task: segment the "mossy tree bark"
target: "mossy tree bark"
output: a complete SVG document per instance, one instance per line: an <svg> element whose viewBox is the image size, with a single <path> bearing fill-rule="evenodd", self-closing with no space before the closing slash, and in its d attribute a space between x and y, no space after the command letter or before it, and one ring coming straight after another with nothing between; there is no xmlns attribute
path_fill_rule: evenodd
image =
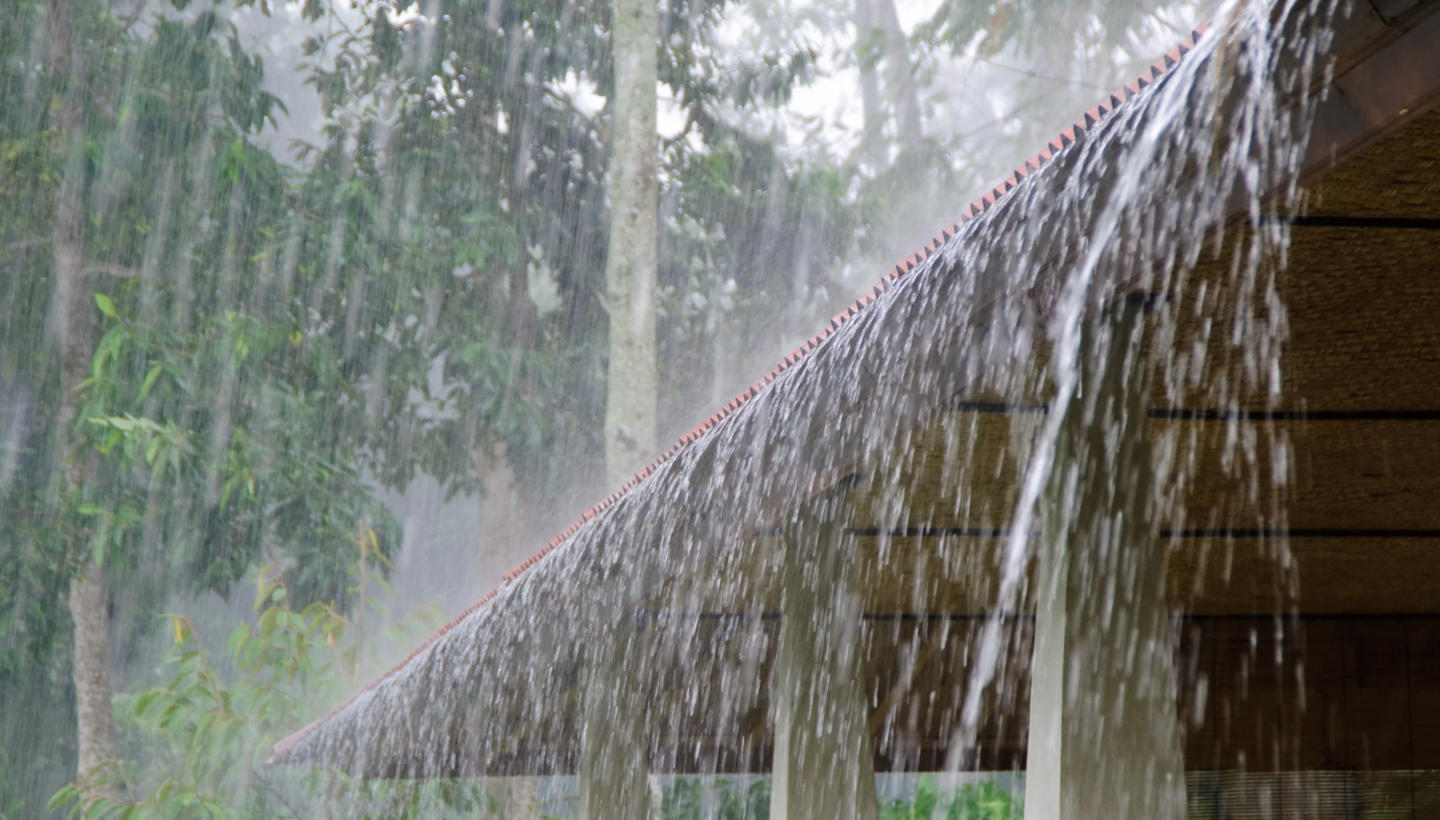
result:
<svg viewBox="0 0 1440 820"><path fill-rule="evenodd" d="M654 0L616 0L611 38L615 70L615 87L611 101L612 146L608 182L610 221L606 274L609 321L609 362L604 432L607 483L619 487L654 453L656 440L657 370L655 300L658 248L657 114L656 107L658 12Z"/></svg>
<svg viewBox="0 0 1440 820"><path fill-rule="evenodd" d="M62 398L57 420L63 441L65 492L71 499L82 495L93 468L76 426L81 402L80 385L89 375L95 344L95 309L85 275L84 214L83 119L71 82L81 74L73 38L70 0L46 0L47 71L55 97L54 116L64 158L64 171L57 193L50 240L52 251L52 298L49 330L56 335L60 354ZM109 600L100 564L79 542L72 549L79 561L78 575L72 580L67 603L73 620L73 671L77 718L77 777L81 783L92 778L100 767L115 757L115 741L110 674ZM119 783L112 780L98 784L95 790L104 796L118 797Z"/></svg>

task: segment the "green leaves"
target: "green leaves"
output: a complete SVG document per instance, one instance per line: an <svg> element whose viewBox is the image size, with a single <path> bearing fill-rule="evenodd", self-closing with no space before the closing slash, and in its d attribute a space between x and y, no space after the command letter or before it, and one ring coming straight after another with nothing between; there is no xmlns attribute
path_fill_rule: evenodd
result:
<svg viewBox="0 0 1440 820"><path fill-rule="evenodd" d="M118 320L119 316L116 310L114 303L109 296L95 291L93 295L97 306L103 315L114 320Z"/></svg>
<svg viewBox="0 0 1440 820"><path fill-rule="evenodd" d="M143 520L140 511L135 507L128 505L109 506L91 503L77 505L75 512L79 517L91 520L91 558L97 565L104 566L107 557L115 547L124 543L130 531Z"/></svg>
<svg viewBox="0 0 1440 820"><path fill-rule="evenodd" d="M608 5L585 2L433 3L424 22L396 20L392 3L369 3L316 29L301 47L328 118L321 143L292 169L261 138L285 103L266 91L266 65L235 32L223 7L172 0L180 16L149 7L144 23L125 33L103 4L73 4L84 73L54 87L27 61L43 37L43 4L27 0L0 37L0 96L16 109L0 123L0 248L5 248L6 339L41 340L51 282L48 216L70 167L85 175L86 264L137 275L104 279L94 298L100 332L76 421L86 473L82 494L52 493L54 424L53 349L0 358L0 380L34 413L27 417L13 489L0 498L0 520L26 533L27 558L0 566L1 628L15 621L51 624L19 607L61 599L65 577L39 578L43 561L92 549L115 587L141 603L175 591L227 591L260 561L276 560L287 571L258 588L256 619L229 631L224 658L212 663L194 626L180 617L119 624L119 630L172 643L164 681L128 702L130 738L161 749L156 770L126 773L140 804L113 812L246 815L260 798L236 786L265 735L307 720L299 690L351 683L364 653L351 620L384 580L400 527L374 496L376 484L398 489L424 471L454 490L477 489L476 460L504 458L520 494L545 499L588 479L585 455L598 453L604 370L603 275L609 116L555 91L577 83L603 96L611 83ZM840 208L846 185L785 164L767 140L747 139L720 119L739 105L773 105L808 80L817 55L801 46L722 77L703 42L725 3L715 0L669 2L660 68L695 127L665 146L668 265L662 274L668 350L667 395L695 394L710 377L708 324L748 315L767 333L793 279L775 272L814 250L818 270L836 255L829 240L853 233ZM83 114L82 154L72 158L56 133L51 108L61 92L74 94ZM314 22L331 13L327 0L304 0L300 16Z"/></svg>
<svg viewBox="0 0 1440 820"><path fill-rule="evenodd" d="M241 623L232 630L225 647L234 673L226 673L209 658L203 638L189 618L175 613L164 614L173 638L161 670L163 682L121 699L120 713L128 730L145 740L153 761L127 771L124 780L134 800L118 804L90 785L64 787L51 799L51 808L71 806L74 813L85 816L265 818L292 817L296 806L310 806L314 795L297 776L264 768L273 742L311 717L316 704L338 696L353 679L346 673L352 648L340 642L346 620L328 605L316 603L297 613L288 609L286 589L279 574L271 567L256 575L260 596L255 624Z"/></svg>
<svg viewBox="0 0 1440 820"><path fill-rule="evenodd" d="M385 68L393 68L397 66L403 47L400 33L391 22L384 6L379 6L371 25L371 48L375 58Z"/></svg>
<svg viewBox="0 0 1440 820"><path fill-rule="evenodd" d="M144 464L150 467L169 466L177 475L181 470L180 459L190 451L189 433L170 423L125 414L121 416L104 416L88 418L89 423L110 433L97 447L102 454L110 455L119 444L123 458L128 461L135 461L138 454L143 453Z"/></svg>
<svg viewBox="0 0 1440 820"><path fill-rule="evenodd" d="M662 817L666 820L700 820L705 817L720 820L758 820L769 817L770 788L768 780L755 779L745 786L729 780L718 780L708 786L698 779L678 777L665 787L662 802Z"/></svg>
<svg viewBox="0 0 1440 820"><path fill-rule="evenodd" d="M519 246L515 229L511 222L495 211L479 207L462 216L459 223L463 230L455 243L455 264L460 265L470 264L483 274L488 273L493 276L497 269L507 268L516 264L519 254Z"/></svg>
<svg viewBox="0 0 1440 820"><path fill-rule="evenodd" d="M918 775L916 793L911 800L895 799L881 805L880 820L929 820L940 815L941 810L946 820L1019 820L1023 815L1022 804L1017 798L991 781L964 784L949 793L941 793L934 774Z"/></svg>
<svg viewBox="0 0 1440 820"><path fill-rule="evenodd" d="M881 802L879 820L930 820L939 816L949 820L1019 820L1023 815L1020 802L1009 792L990 781L967 783L947 792L940 790L935 774L923 773L916 778L914 794L907 798L894 798ZM701 779L678 777L666 785L662 804L664 820L697 820L714 817L720 820L756 820L769 816L770 786L768 779L754 779L747 785L722 779L707 784Z"/></svg>

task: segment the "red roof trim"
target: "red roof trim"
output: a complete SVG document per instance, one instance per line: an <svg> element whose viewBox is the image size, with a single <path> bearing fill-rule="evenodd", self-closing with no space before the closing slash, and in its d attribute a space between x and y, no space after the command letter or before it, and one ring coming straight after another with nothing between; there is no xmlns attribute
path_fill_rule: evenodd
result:
<svg viewBox="0 0 1440 820"><path fill-rule="evenodd" d="M1049 148L1027 160L1002 183L972 203L959 221L941 231L940 235L896 266L876 285L830 321L828 325L768 373L703 422L685 434L659 457L643 468L618 490L584 511L579 519L554 537L539 551L505 574L501 585L487 593L442 627L391 669L321 717L276 743L273 749L272 762L290 750L316 727L395 674L461 622L493 600L501 590L564 543L592 519L616 503L632 489L686 447L702 437L752 398L870 304L887 289L889 282L908 274L960 232L961 227L992 206L1027 176L1042 167L1053 155L1076 141L1114 109L1178 63L1211 25L1207 22L1195 28L1191 35L1149 68L1150 79L1136 79L1084 114L1082 118L1049 143Z"/></svg>

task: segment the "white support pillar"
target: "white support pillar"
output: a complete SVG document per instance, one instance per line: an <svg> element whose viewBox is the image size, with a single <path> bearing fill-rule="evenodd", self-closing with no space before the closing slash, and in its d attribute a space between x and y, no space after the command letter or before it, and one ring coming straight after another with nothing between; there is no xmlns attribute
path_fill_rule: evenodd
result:
<svg viewBox="0 0 1440 820"><path fill-rule="evenodd" d="M860 644L861 602L855 583L853 539L831 513L818 522L808 518L786 537L781 630L772 682L771 705L775 728L770 809L770 820L875 820L878 810Z"/></svg>
<svg viewBox="0 0 1440 820"><path fill-rule="evenodd" d="M1153 464L1146 426L1147 385L1138 362L1142 308L1129 302L1088 326L1082 350L1080 384L1063 420L1040 550L1025 795L1026 820L1179 820L1185 816L1184 767L1176 705L1175 640L1164 591L1165 548L1158 540Z"/></svg>
<svg viewBox="0 0 1440 820"><path fill-rule="evenodd" d="M531 776L508 776L490 779L486 784L488 795L498 802L503 816L507 820L541 820L538 778Z"/></svg>
<svg viewBox="0 0 1440 820"><path fill-rule="evenodd" d="M646 820L658 814L658 806L652 796L649 772L645 688L634 679L640 665L631 657L635 650L635 633L623 623L606 636L609 640L592 648L588 662L579 772L581 820Z"/></svg>

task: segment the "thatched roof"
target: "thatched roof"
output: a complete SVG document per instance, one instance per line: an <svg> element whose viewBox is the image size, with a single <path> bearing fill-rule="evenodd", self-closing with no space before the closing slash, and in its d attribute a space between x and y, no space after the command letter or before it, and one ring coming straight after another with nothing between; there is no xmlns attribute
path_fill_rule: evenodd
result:
<svg viewBox="0 0 1440 820"><path fill-rule="evenodd" d="M1250 60L1238 28L1189 38L1145 75L1095 108L763 379L712 416L387 674L325 717L277 744L275 762L331 764L366 776L557 772L573 768L581 648L588 642L644 633L666 728L652 753L658 768L726 770L766 764L765 677L773 647L778 532L821 494L844 493L865 584L873 716L881 766L912 768L942 759L966 672L975 619L994 608L998 556L1016 501L1029 420L1044 418L1048 397L1049 325L1066 297L1060 284L1111 220L1131 229L1113 240L1131 251L1146 231L1197 231L1178 259L1145 257L1149 268L1118 268L1085 301L1087 305L1138 290L1165 294L1167 319L1145 338L1143 359L1155 368L1150 415L1157 446L1182 453L1162 536L1172 549L1171 596L1194 618L1271 613L1302 584L1301 604L1312 614L1434 613L1440 574L1440 285L1440 111L1440 2L1424 2L1386 20L1368 9L1335 29L1333 77L1322 102L1298 86L1270 90L1265 109L1283 128L1310 128L1305 156L1287 169L1258 147L1257 181L1233 178L1183 152L1198 142L1219 158L1244 117L1257 115L1241 80L1305 77L1309 53L1278 51L1272 65ZM1264 294L1236 292L1236 260L1258 247L1278 254L1287 244L1264 241L1274 213L1256 210L1257 186L1270 193L1305 182L1304 208L1288 221L1288 265L1256 261ZM972 764L1009 765L1023 753L1023 704L996 704ZM1257 372L1236 334L1280 328L1284 378ZM1211 211L1195 211L1193 191L1231 192ZM755 680L747 686L683 687L696 677ZM1023 647L1029 626L1017 610L1012 638ZM1308 13L1296 13L1278 26L1314 24ZM1230 459L1238 445L1254 451L1238 468ZM1298 135L1274 133L1277 146Z"/></svg>

